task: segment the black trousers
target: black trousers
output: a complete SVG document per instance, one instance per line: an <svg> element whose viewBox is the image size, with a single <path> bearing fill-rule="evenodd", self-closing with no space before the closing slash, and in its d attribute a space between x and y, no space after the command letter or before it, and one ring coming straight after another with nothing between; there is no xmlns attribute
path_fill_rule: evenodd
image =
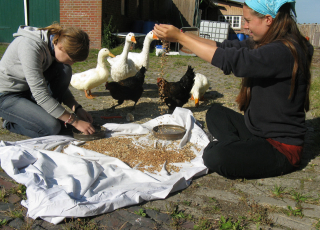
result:
<svg viewBox="0 0 320 230"><path fill-rule="evenodd" d="M279 176L293 171L297 168L291 165L285 155L276 150L266 139L253 135L246 127L243 115L218 104L214 104L207 112L206 117L207 126L209 131L218 141L210 142L204 151L203 157L204 163L210 170L231 179L239 178L254 179Z"/></svg>

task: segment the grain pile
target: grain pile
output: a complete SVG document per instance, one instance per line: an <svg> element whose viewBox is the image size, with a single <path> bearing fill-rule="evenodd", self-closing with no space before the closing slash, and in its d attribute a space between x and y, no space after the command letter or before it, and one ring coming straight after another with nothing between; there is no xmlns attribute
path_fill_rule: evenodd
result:
<svg viewBox="0 0 320 230"><path fill-rule="evenodd" d="M137 169L143 171L147 171L153 173L161 170L166 161L166 169L169 173L172 172L176 172L180 171L180 168L170 164L175 163L189 162L196 157L193 151L201 151L197 147L191 143L189 143L181 149L176 148L178 141L173 141L165 147L155 139L152 137L148 137L152 140L149 141L154 145L139 142L137 137L128 138L120 137L112 137L86 142L82 147L86 149L95 151L109 156L114 157L119 159L133 168L138 165Z"/></svg>

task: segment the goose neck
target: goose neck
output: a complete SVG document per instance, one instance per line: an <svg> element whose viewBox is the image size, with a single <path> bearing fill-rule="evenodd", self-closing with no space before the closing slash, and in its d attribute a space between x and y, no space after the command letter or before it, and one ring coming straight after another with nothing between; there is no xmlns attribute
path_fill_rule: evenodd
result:
<svg viewBox="0 0 320 230"><path fill-rule="evenodd" d="M152 41L150 38L146 37L144 40L142 51L142 53L148 53L150 48L150 45Z"/></svg>
<svg viewBox="0 0 320 230"><path fill-rule="evenodd" d="M121 55L122 58L126 59L127 58L131 43L131 42L126 41L122 52Z"/></svg>
<svg viewBox="0 0 320 230"><path fill-rule="evenodd" d="M104 62L105 56L100 56L99 58L98 56L98 61L97 66L98 68L98 66L101 67L105 68L106 64L105 66L105 60Z"/></svg>

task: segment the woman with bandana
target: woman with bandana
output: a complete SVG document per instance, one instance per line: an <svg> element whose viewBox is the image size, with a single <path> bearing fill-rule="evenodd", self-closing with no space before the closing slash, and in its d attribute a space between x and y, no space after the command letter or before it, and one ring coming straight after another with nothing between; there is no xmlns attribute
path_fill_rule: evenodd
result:
<svg viewBox="0 0 320 230"><path fill-rule="evenodd" d="M13 34L15 38L10 44L4 54L0 62L0 116L4 119L3 128L15 133L31 137L38 137L59 134L67 125L71 125L80 131L86 134L93 134L95 130L92 124L92 118L75 99L68 88L71 79L72 73L71 65L76 62L83 61L88 57L89 51L89 38L87 33L77 28L72 27L64 28L57 24L53 24L45 28L39 28L27 26L19 26L17 33ZM68 112L60 103L67 105L74 113Z"/></svg>
<svg viewBox="0 0 320 230"><path fill-rule="evenodd" d="M248 30L251 39L240 41L225 41L221 43L183 33L179 29L169 25L155 25L154 31L159 38L173 42L178 42L190 50L202 59L223 70L226 75L232 73L237 77L242 78L241 88L236 100L242 114L218 104L213 104L206 114L206 122L209 131L216 140L211 141L205 149L203 155L204 164L212 171L229 178L262 178L278 176L292 172L299 166L303 150L304 139L307 129L305 125L305 113L309 110L310 68L313 52L313 48L304 36L300 33L295 20L295 0L246 0L243 7L244 29Z"/></svg>

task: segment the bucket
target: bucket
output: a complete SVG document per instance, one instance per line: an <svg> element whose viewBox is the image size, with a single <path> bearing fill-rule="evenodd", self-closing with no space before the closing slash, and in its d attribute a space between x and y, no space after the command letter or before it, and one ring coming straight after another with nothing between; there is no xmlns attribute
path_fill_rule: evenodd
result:
<svg viewBox="0 0 320 230"><path fill-rule="evenodd" d="M162 45L156 45L156 56L158 56L162 55L165 51Z"/></svg>
<svg viewBox="0 0 320 230"><path fill-rule="evenodd" d="M151 21L146 21L143 23L143 27L142 31L144 34L148 34L152 29L153 31L154 25L155 27L155 22Z"/></svg>
<svg viewBox="0 0 320 230"><path fill-rule="evenodd" d="M245 34L241 33L237 34L238 39L241 41L245 40L246 39Z"/></svg>
<svg viewBox="0 0 320 230"><path fill-rule="evenodd" d="M135 20L133 24L132 32L137 33L142 33L143 29L144 21L142 20Z"/></svg>

